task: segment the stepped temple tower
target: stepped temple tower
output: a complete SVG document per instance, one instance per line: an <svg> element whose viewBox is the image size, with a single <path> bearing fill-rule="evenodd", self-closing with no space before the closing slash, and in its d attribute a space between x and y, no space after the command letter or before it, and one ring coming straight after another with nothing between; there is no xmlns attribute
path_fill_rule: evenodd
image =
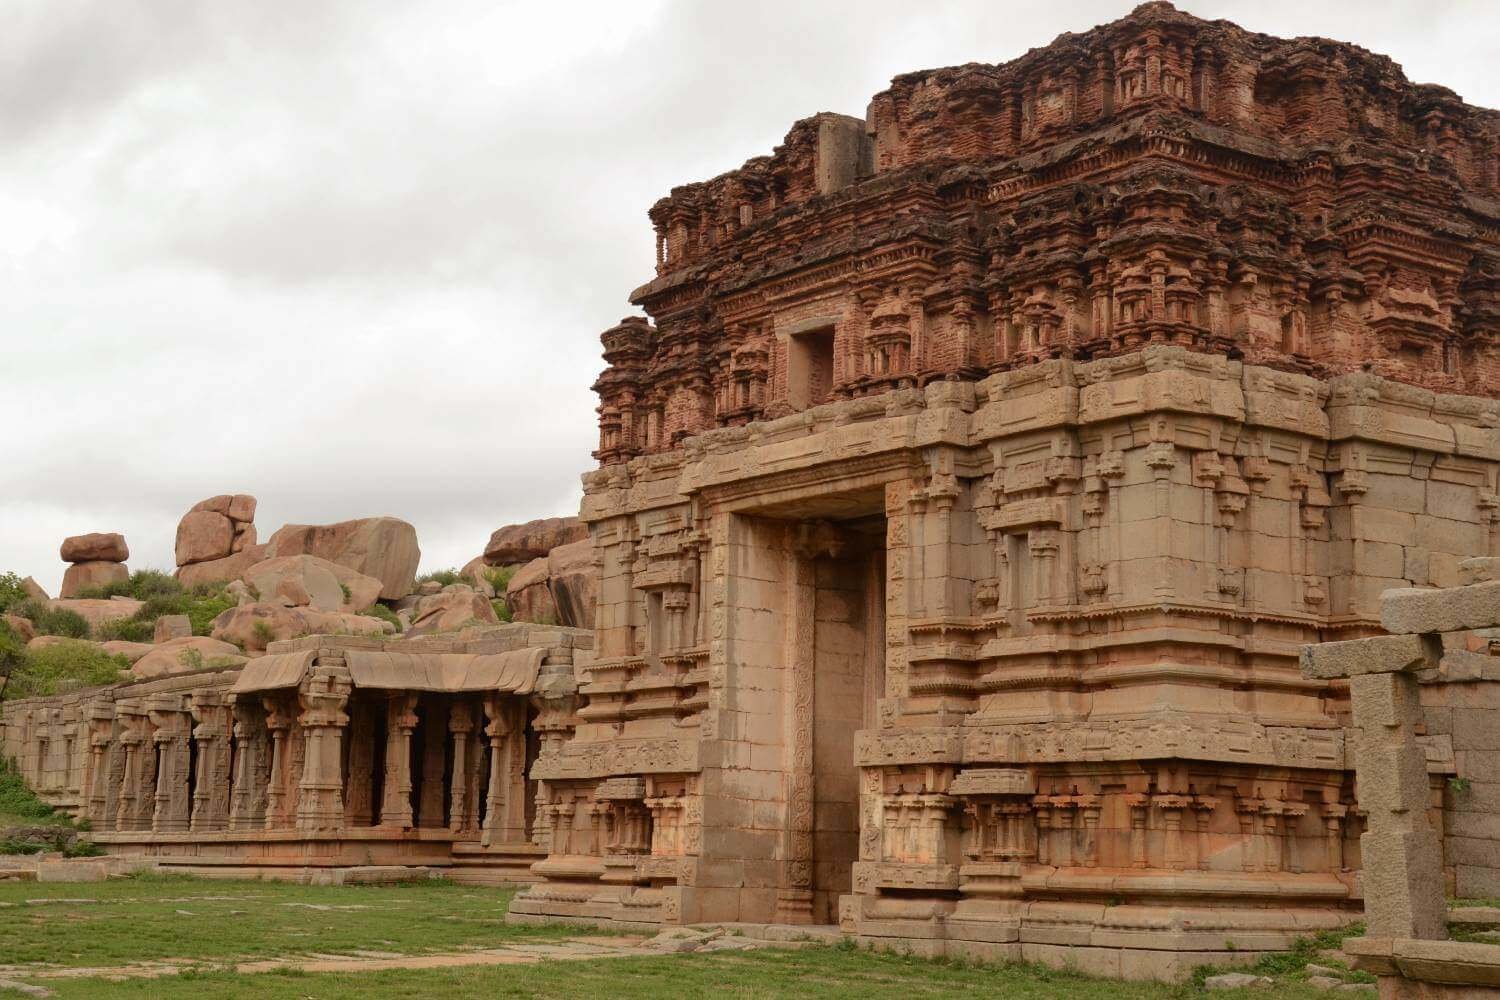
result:
<svg viewBox="0 0 1500 1000"><path fill-rule="evenodd" d="M975 64L898 76L860 119L825 113L797 122L774 153L708 181L677 188L653 207L658 273L631 296L646 314L605 331L597 470L584 478L601 591L592 661L580 663L576 730L544 746L531 770L547 856L512 911L522 919L838 922L869 944L1060 962L1124 976L1162 975L1271 948L1358 915L1363 817L1355 803L1347 683L1304 678L1296 660L1301 644L1378 633L1378 595L1389 587L1456 585L1459 559L1496 553L1500 443L1500 117L1438 86L1411 84L1390 59L1326 39L1276 39L1153 4L1000 65ZM1455 770L1451 744L1434 724L1425 736L1435 818L1445 821L1443 778Z"/></svg>

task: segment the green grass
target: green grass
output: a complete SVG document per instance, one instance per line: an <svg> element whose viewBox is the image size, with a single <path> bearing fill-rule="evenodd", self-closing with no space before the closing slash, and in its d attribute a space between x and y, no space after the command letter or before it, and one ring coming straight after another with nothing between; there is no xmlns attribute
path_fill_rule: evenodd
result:
<svg viewBox="0 0 1500 1000"><path fill-rule="evenodd" d="M364 1000L440 997L450 1000L508 997L572 998L581 997L646 998L860 998L1003 997L1007 1000L1185 1000L1208 997L1238 1000L1271 996L1296 1000L1328 997L1326 992L1299 985L1276 990L1204 992L1192 986L1104 981L1028 965L978 966L819 946L807 949L575 961L355 973L269 973L246 975L198 970L184 976L113 983L100 979L47 981L59 998L182 998L211 996L218 1000L249 998L305 998L320 1000L359 995Z"/></svg>
<svg viewBox="0 0 1500 1000"><path fill-rule="evenodd" d="M1303 983L1302 964L1333 937L1309 938L1287 961L1264 963L1278 979L1274 990L1204 992L1198 982L1171 985L1106 981L1032 965L987 965L866 951L849 945L734 953L695 954L344 973L309 973L293 970L240 974L225 969L237 961L383 950L409 956L576 937L589 932L575 927L511 926L503 921L513 890L460 886L443 881L384 887L308 887L276 882L212 881L182 877L144 876L98 884L0 883L0 964L24 966L0 977L47 985L60 1000L72 998L334 998L358 995L363 1000L432 997L454 1000L497 997L742 998L897 998L992 996L1030 1000L1159 1000L1282 998L1305 1000L1329 996ZM101 970L150 960L171 960L186 967L183 974L111 980L102 974L40 980L24 965Z"/></svg>
<svg viewBox="0 0 1500 1000"><path fill-rule="evenodd" d="M218 962L310 953L344 953L356 950L389 950L408 954L519 940L577 936L577 928L508 926L504 919L512 890L456 886L440 881L388 887L310 887L278 882L239 882L146 876L85 884L0 883L0 962L11 964L41 962L71 967L124 965L133 961L173 958ZM57 903L28 902L48 899L65 900Z"/></svg>

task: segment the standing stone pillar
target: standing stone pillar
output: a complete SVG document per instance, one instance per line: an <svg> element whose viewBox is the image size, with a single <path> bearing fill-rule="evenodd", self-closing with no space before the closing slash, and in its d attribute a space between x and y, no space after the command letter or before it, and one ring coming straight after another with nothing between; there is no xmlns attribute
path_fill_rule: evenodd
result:
<svg viewBox="0 0 1500 1000"><path fill-rule="evenodd" d="M176 833L188 831L192 804L189 791L191 759L191 719L182 695L158 694L147 699L146 706L154 730L152 741L156 751L157 771L150 829L156 833Z"/></svg>
<svg viewBox="0 0 1500 1000"><path fill-rule="evenodd" d="M1303 647L1303 675L1315 678L1349 677L1353 713L1356 781L1360 806L1368 816L1361 843L1367 936L1371 938L1443 939L1447 936L1440 842L1428 816L1430 789L1424 750L1416 739L1416 727L1423 721L1416 671L1437 667L1443 653L1437 635L1399 634ZM1383 622L1389 628L1391 596L1384 597Z"/></svg>
<svg viewBox="0 0 1500 1000"><path fill-rule="evenodd" d="M1423 721L1415 675L1405 672L1369 674L1351 678L1350 686L1356 731L1356 778L1361 806L1368 815L1368 828L1361 838L1368 936L1440 939L1447 938L1440 843L1427 815L1430 793L1424 750L1416 740L1416 726Z"/></svg>
<svg viewBox="0 0 1500 1000"><path fill-rule="evenodd" d="M118 775L112 773L111 764L115 748L115 711L113 703L101 700L90 703L88 716L89 764L86 776L85 816L93 829L103 831L113 828L115 815L106 808L110 802L112 790L117 789Z"/></svg>
<svg viewBox="0 0 1500 1000"><path fill-rule="evenodd" d="M431 697L422 715L424 720L421 765L422 780L418 813L418 825L423 828L440 828L445 825L443 816L445 757L446 753L448 714L436 697Z"/></svg>
<svg viewBox="0 0 1500 1000"><path fill-rule="evenodd" d="M149 830L154 801L155 767L155 748L149 737L150 722L143 704L135 698L117 702L116 709L121 722L122 771L119 796L117 804L115 829L122 831Z"/></svg>
<svg viewBox="0 0 1500 1000"><path fill-rule="evenodd" d="M373 824L374 808L372 779L375 754L375 715L368 700L350 701L349 709L350 721L348 740L348 785L345 791L345 826L368 827Z"/></svg>
<svg viewBox="0 0 1500 1000"><path fill-rule="evenodd" d="M286 812L287 790L287 736L293 720L280 695L261 699L266 713L266 725L271 737L270 769L268 777L264 826L265 830L282 829L288 825Z"/></svg>
<svg viewBox="0 0 1500 1000"><path fill-rule="evenodd" d="M470 828L470 814L471 804L468 798L470 779L469 773L474 765L467 753L474 724L471 704L463 697L456 697L450 707L448 727L453 743L453 758L450 789L450 813L449 830L456 835Z"/></svg>
<svg viewBox="0 0 1500 1000"><path fill-rule="evenodd" d="M395 692L390 695L388 703L387 742L381 818L381 826L396 829L410 829L413 825L412 802L412 777L410 765L411 738L418 721L415 711L419 697L416 693Z"/></svg>
<svg viewBox="0 0 1500 1000"><path fill-rule="evenodd" d="M266 808L266 731L261 707L254 698L230 695L235 745L234 772L231 788L229 826L230 830L248 830L264 827Z"/></svg>
<svg viewBox="0 0 1500 1000"><path fill-rule="evenodd" d="M197 762L190 827L193 832L212 832L226 829L229 819L231 784L229 711L222 691L213 689L199 689L190 694L190 709L195 723L191 733L197 750Z"/></svg>
<svg viewBox="0 0 1500 1000"><path fill-rule="evenodd" d="M496 693L485 697L485 713L489 720L484 731L490 742L491 762L487 796L487 806L481 841L486 847L498 838L501 842L525 839L524 822L514 824L512 815L516 810L508 779L513 767L510 760L516 736L525 739L515 722L516 707L512 700Z"/></svg>
<svg viewBox="0 0 1500 1000"><path fill-rule="evenodd" d="M312 674L299 698L303 710L298 721L303 728L305 745L296 816L297 829L307 831L322 831L342 829L344 820L342 735L350 719L345 710L352 687L351 677L342 657L326 655Z"/></svg>

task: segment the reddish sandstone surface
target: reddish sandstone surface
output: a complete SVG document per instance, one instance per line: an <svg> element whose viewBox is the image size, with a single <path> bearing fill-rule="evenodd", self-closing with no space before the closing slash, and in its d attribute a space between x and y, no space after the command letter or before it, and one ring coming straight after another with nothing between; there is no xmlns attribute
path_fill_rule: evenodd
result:
<svg viewBox="0 0 1500 1000"><path fill-rule="evenodd" d="M1119 21L1059 39L1006 64L972 64L904 74L871 100L865 119L823 113L796 123L776 151L708 181L679 186L650 210L658 245L658 276L631 295L651 319L627 318L603 336L608 367L599 380L602 464L673 447L689 434L936 379L968 379L1050 358L1097 359L1164 343L1322 377L1361 369L1448 393L1500 395L1500 112L1469 106L1444 86L1411 83L1391 59L1327 38L1273 38L1149 2Z"/></svg>

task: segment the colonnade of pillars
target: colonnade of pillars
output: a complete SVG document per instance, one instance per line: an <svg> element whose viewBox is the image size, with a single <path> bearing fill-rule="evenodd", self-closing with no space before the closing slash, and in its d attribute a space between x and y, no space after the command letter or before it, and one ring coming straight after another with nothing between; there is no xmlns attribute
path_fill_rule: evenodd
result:
<svg viewBox="0 0 1500 1000"><path fill-rule="evenodd" d="M85 814L95 830L165 833L283 830L325 832L354 829L445 829L456 838L500 844L526 841L529 831L527 704L523 698L496 692L437 693L355 688L342 661L326 656L300 688L234 693L213 689L96 703L89 708L89 745L83 784Z"/></svg>

